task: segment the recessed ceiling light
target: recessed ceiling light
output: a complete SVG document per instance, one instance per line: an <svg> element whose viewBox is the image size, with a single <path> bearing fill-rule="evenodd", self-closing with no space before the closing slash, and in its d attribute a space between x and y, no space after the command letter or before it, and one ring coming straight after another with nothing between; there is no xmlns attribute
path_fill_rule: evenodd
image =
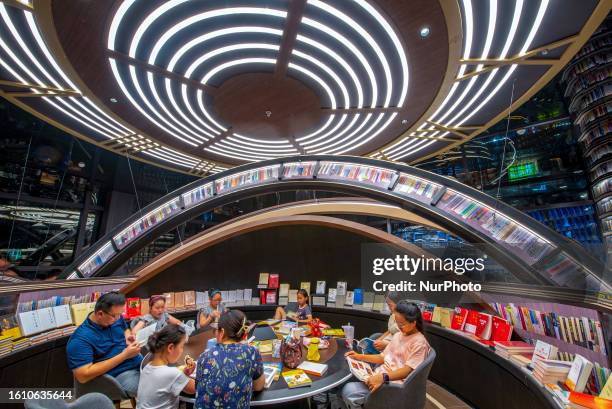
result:
<svg viewBox="0 0 612 409"><path fill-rule="evenodd" d="M430 32L430 27L428 26L424 26L420 29L419 33L422 38L425 38L429 36Z"/></svg>
<svg viewBox="0 0 612 409"><path fill-rule="evenodd" d="M110 101L113 103L117 103L119 101L115 98L113 97L109 99L111 100Z"/></svg>
<svg viewBox="0 0 612 409"><path fill-rule="evenodd" d="M404 119L400 122L403 124L407 124L408 122L408 120Z"/></svg>

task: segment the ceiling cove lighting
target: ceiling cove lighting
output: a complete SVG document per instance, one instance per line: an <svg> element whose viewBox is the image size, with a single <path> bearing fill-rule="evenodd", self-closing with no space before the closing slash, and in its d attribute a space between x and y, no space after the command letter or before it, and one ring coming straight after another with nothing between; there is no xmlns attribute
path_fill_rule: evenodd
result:
<svg viewBox="0 0 612 409"><path fill-rule="evenodd" d="M130 80L143 104L138 111L152 111L146 118L154 118L156 124L176 137L177 133L184 139L195 142L194 138L204 141L219 137L221 132L227 132L227 127L220 123L208 109L202 89L197 89L193 98L197 103L197 107L191 106L190 88L180 83L181 103L175 99L173 81L168 78L164 79L164 98L156 88L157 84L151 71L146 73L150 92L144 93L138 82L137 67L129 66ZM364 114L344 115L330 114L324 124L307 135L296 137L296 142L307 152L333 152L344 149L350 150L370 140L387 126L396 115L375 114ZM317 83L328 97L332 109L338 108L336 101L340 98L345 109L352 106L363 107L363 89L359 77L349 63L334 50L318 41L298 33L296 40L314 47L344 69L350 77L357 95L357 101L351 101L351 94L343 81L329 65L304 51L297 49L292 50L292 60L288 65L291 70L299 72ZM191 38L185 44L173 45L176 51L172 54L166 69L174 73L177 65L196 45L202 47L209 39L241 33L257 33L273 35L277 44L239 44L223 46L205 52L189 63L185 73L177 72L189 78L214 57L237 50L260 49L277 53L282 31L272 27L258 26L240 26L225 28ZM149 64L156 64L159 54L179 32L202 21L216 17L244 14L263 15L286 19L287 11L252 7L233 7L199 13L174 24L170 23L159 32L147 60ZM383 107L390 107L393 88L393 80L388 59L373 36L350 16L340 10L318 0L312 0L308 4L330 15L349 27L369 45L384 70L383 89L384 94ZM253 146L231 133L223 136L224 142L216 141L205 148L218 153L226 152L233 157L249 158L254 160L298 151L285 140L279 141L290 146L284 151L266 144ZM371 107L377 106L380 86L371 64L355 45L342 34L314 19L305 16L301 23L314 29L325 37L330 36L353 55L366 71L372 92ZM402 66L402 88L396 105L401 107L407 93L408 77L408 63L399 38L385 19L365 1L356 1L358 5L379 24L393 45ZM184 2L171 0L149 13L138 27L130 41L128 55L135 59L140 56L139 46L145 34L154 29L163 16ZM199 83L206 84L222 70L243 64L276 63L271 57L243 59L238 63L234 60L226 61L214 67L207 67ZM133 2L126 2L119 8L111 24L109 35L108 49L117 50L117 33ZM298 64L295 58L307 60L333 80L330 85L318 74ZM376 128L386 116L382 128ZM136 98L128 98L133 105ZM365 133L355 135L365 128Z"/></svg>

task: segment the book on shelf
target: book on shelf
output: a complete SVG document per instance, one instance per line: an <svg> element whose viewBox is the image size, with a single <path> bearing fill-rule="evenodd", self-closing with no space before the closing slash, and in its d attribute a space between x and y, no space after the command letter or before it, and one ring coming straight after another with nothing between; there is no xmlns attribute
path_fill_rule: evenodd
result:
<svg viewBox="0 0 612 409"><path fill-rule="evenodd" d="M326 305L326 301L325 296L313 296L312 298L312 302L313 306L324 306Z"/></svg>
<svg viewBox="0 0 612 409"><path fill-rule="evenodd" d="M381 294L375 294L374 297L372 310L375 311L381 312L383 310L385 302L385 296Z"/></svg>
<svg viewBox="0 0 612 409"><path fill-rule="evenodd" d="M337 289L335 288L329 288L328 290L328 294L327 299L329 303L334 303L335 306L335 302L337 294Z"/></svg>
<svg viewBox="0 0 612 409"><path fill-rule="evenodd" d="M328 365L324 364L307 361L304 361L296 368L301 370L307 374L317 376L323 376L327 371Z"/></svg>
<svg viewBox="0 0 612 409"><path fill-rule="evenodd" d="M290 289L288 299L290 303L297 303L297 296L298 290L296 289Z"/></svg>
<svg viewBox="0 0 612 409"><path fill-rule="evenodd" d="M269 274L268 282L267 284L268 288L273 289L277 289L279 286L279 274L273 273L274 274Z"/></svg>
<svg viewBox="0 0 612 409"><path fill-rule="evenodd" d="M266 304L276 304L276 294L277 294L276 290L267 290L266 293Z"/></svg>
<svg viewBox="0 0 612 409"><path fill-rule="evenodd" d="M373 309L374 299L374 293L372 292L364 292L363 295L363 308L368 310L372 310Z"/></svg>
<svg viewBox="0 0 612 409"><path fill-rule="evenodd" d="M337 308L344 308L346 304L346 295L339 295L339 293L336 297L336 301L335 306Z"/></svg>
<svg viewBox="0 0 612 409"><path fill-rule="evenodd" d="M244 289L244 300L252 300L252 289L250 288L246 289Z"/></svg>
<svg viewBox="0 0 612 409"><path fill-rule="evenodd" d="M310 296L311 293L310 289L311 287L311 283L309 282L301 282L300 285L300 289L304 289Z"/></svg>
<svg viewBox="0 0 612 409"><path fill-rule="evenodd" d="M88 317L90 313L94 310L95 305L95 302L86 303L74 304L70 305L74 324L78 326Z"/></svg>
<svg viewBox="0 0 612 409"><path fill-rule="evenodd" d="M287 371L281 373L289 389L293 389L293 388L310 386L312 383L312 381L305 372L299 369L296 369Z"/></svg>
<svg viewBox="0 0 612 409"><path fill-rule="evenodd" d="M608 369L608 377L601 389L599 396L606 399L612 400L612 376L610 376L609 371Z"/></svg>
<svg viewBox="0 0 612 409"><path fill-rule="evenodd" d="M279 295L278 304L278 305L282 306L286 306L287 305L289 301L288 302L288 297L280 297Z"/></svg>
<svg viewBox="0 0 612 409"><path fill-rule="evenodd" d="M497 316L493 316L492 323L492 327L490 340L495 341L509 341L512 335L513 329L512 325L504 319Z"/></svg>
<svg viewBox="0 0 612 409"><path fill-rule="evenodd" d="M194 309L196 305L196 295L194 290L189 290L184 292L184 297L185 307L189 309Z"/></svg>
<svg viewBox="0 0 612 409"><path fill-rule="evenodd" d="M269 277L269 273L265 273L263 272L259 274L259 276L258 287L262 287L264 288L268 285Z"/></svg>
<svg viewBox="0 0 612 409"><path fill-rule="evenodd" d="M532 363L533 355L528 353L523 353L525 354L514 354L510 355L510 361L511 361L520 366L526 366Z"/></svg>
<svg viewBox="0 0 612 409"><path fill-rule="evenodd" d="M164 293L163 295L166 299L166 308L167 310L171 310L174 309L174 304L175 298L174 293Z"/></svg>
<svg viewBox="0 0 612 409"><path fill-rule="evenodd" d="M570 391L583 392L585 388L586 384L591 372L593 365L590 361L578 354L576 354L573 362L564 384Z"/></svg>
<svg viewBox="0 0 612 409"><path fill-rule="evenodd" d="M201 292L197 291L196 294L196 305L199 307L203 306L209 303L209 299L208 294L207 292Z"/></svg>
<svg viewBox="0 0 612 409"><path fill-rule="evenodd" d="M336 290L337 295L346 295L347 287L347 282L342 281L338 281L337 284Z"/></svg>
<svg viewBox="0 0 612 409"><path fill-rule="evenodd" d="M467 333L471 334L475 334L478 326L479 312L471 310L469 310L467 315L466 320L464 327L464 331Z"/></svg>
<svg viewBox="0 0 612 409"><path fill-rule="evenodd" d="M279 297L288 297L289 293L290 285L287 283L281 283L279 287Z"/></svg>
<svg viewBox="0 0 612 409"><path fill-rule="evenodd" d="M489 314L480 312L478 315L478 321L476 330L475 335L480 338L485 340L489 340L491 336L492 324L492 316Z"/></svg>
<svg viewBox="0 0 612 409"><path fill-rule="evenodd" d="M71 313L70 305L66 304L62 304L64 305L59 305L52 308L53 313L55 321L56 327L59 328L75 324L74 323Z"/></svg>
<svg viewBox="0 0 612 409"><path fill-rule="evenodd" d="M453 309L447 308L441 308L440 311L440 325L444 328L451 328L454 311Z"/></svg>
<svg viewBox="0 0 612 409"><path fill-rule="evenodd" d="M125 316L126 318L130 319L141 315L141 311L140 298L136 297L131 297L126 299Z"/></svg>
<svg viewBox="0 0 612 409"><path fill-rule="evenodd" d="M236 301L240 304L244 303L244 289L240 289L236 290Z"/></svg>
<svg viewBox="0 0 612 409"><path fill-rule="evenodd" d="M174 295L174 309L178 311L180 311L184 310L185 306L185 296L184 292L175 292Z"/></svg>
<svg viewBox="0 0 612 409"><path fill-rule="evenodd" d="M251 304L249 305L260 305L260 298L256 297L252 297L251 300Z"/></svg>
<svg viewBox="0 0 612 409"><path fill-rule="evenodd" d="M440 324L441 319L441 313L442 307L436 306L435 306L433 310L433 313L431 318L431 322Z"/></svg>
<svg viewBox="0 0 612 409"><path fill-rule="evenodd" d="M325 295L326 291L326 283L327 282L319 280L321 281L316 281L316 294L319 295Z"/></svg>
<svg viewBox="0 0 612 409"><path fill-rule="evenodd" d="M460 307L456 307L451 326L452 329L461 331L465 329L464 328L468 313L468 310L464 308Z"/></svg>
<svg viewBox="0 0 612 409"><path fill-rule="evenodd" d="M357 288L353 290L354 297L353 295L353 304L356 305L362 305L363 303L363 289L359 288Z"/></svg>
<svg viewBox="0 0 612 409"><path fill-rule="evenodd" d="M535 346L533 354L533 363L535 364L537 360L546 360L555 359L557 356L558 349L554 346L543 341L537 339Z"/></svg>
<svg viewBox="0 0 612 409"><path fill-rule="evenodd" d="M345 301L344 305L349 306L353 306L354 302L354 292L349 290L349 291L346 292Z"/></svg>

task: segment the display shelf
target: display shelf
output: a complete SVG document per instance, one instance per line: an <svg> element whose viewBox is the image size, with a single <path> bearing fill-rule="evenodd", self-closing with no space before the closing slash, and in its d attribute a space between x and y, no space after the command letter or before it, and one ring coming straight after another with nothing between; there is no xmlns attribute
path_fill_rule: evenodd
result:
<svg viewBox="0 0 612 409"><path fill-rule="evenodd" d="M182 194L182 197L185 208L189 208L209 199L214 195L213 183L211 182L201 186L197 187L193 189L188 192Z"/></svg>
<svg viewBox="0 0 612 409"><path fill-rule="evenodd" d="M606 195L612 192L612 177L605 179L600 181L592 186L593 195L595 200L599 201L601 199Z"/></svg>
<svg viewBox="0 0 612 409"><path fill-rule="evenodd" d="M535 263L555 248L552 244L527 228L510 219L493 209L449 188L440 200L437 207L450 215L459 217L476 230L491 237L497 242L531 265Z"/></svg>
<svg viewBox="0 0 612 409"><path fill-rule="evenodd" d="M407 197L410 197L424 203L431 203L433 198L442 188L442 186L432 182L401 172L396 183L393 191Z"/></svg>
<svg viewBox="0 0 612 409"><path fill-rule="evenodd" d="M97 269L116 254L116 252L111 242L109 241L104 245L95 253L84 262L78 266L78 269L84 277L89 277L93 275Z"/></svg>
<svg viewBox="0 0 612 409"><path fill-rule="evenodd" d="M594 106L589 108L582 113L577 118L575 122L579 125L584 128L588 128L593 122L602 119L609 118L609 115L612 110L612 103L609 101L602 102Z"/></svg>
<svg viewBox="0 0 612 409"><path fill-rule="evenodd" d="M611 173L612 171L612 160L611 160L599 164L592 168L589 175L591 179L591 181L596 183L599 179Z"/></svg>
<svg viewBox="0 0 612 409"><path fill-rule="evenodd" d="M124 229L118 234L113 237L116 246L120 250L127 246L131 241L140 236L160 223L181 211L180 201L178 197L176 197L151 211Z"/></svg>
<svg viewBox="0 0 612 409"><path fill-rule="evenodd" d="M596 166L601 163L603 158L607 158L612 152L612 139L610 139L606 142L600 144L586 154L587 158L587 164L591 167Z"/></svg>
<svg viewBox="0 0 612 409"><path fill-rule="evenodd" d="M577 289L587 291L601 291L601 282L580 263L576 261L564 252L560 252L550 257L545 259L537 266L539 271L546 275L552 281L559 286Z"/></svg>
<svg viewBox="0 0 612 409"><path fill-rule="evenodd" d="M587 111L594 108L598 105L610 100L612 93L612 83L603 83L605 84L595 86L587 93L579 98L574 99L570 107L572 113L581 112L576 116L578 117Z"/></svg>
<svg viewBox="0 0 612 409"><path fill-rule="evenodd" d="M318 172L317 178L322 179L342 180L375 186L386 189L390 187L396 176L395 171L388 169L352 163L345 163L326 161L321 161Z"/></svg>
<svg viewBox="0 0 612 409"><path fill-rule="evenodd" d="M248 186L250 186L278 180L280 175L280 164L268 166L249 170L215 180L215 185L217 194L223 194Z"/></svg>
<svg viewBox="0 0 612 409"><path fill-rule="evenodd" d="M608 121L602 123L595 127L594 127L587 132L582 133L578 140L579 142L583 142L587 148L596 140L608 136L612 131L612 121Z"/></svg>
<svg viewBox="0 0 612 409"><path fill-rule="evenodd" d="M316 167L316 161L308 161L306 162L294 162L284 163L283 166L282 179L300 179L313 178Z"/></svg>

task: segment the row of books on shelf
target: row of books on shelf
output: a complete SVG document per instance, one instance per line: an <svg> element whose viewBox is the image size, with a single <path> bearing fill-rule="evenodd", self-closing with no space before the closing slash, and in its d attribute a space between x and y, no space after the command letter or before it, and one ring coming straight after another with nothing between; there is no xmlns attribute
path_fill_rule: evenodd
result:
<svg viewBox="0 0 612 409"><path fill-rule="evenodd" d="M612 61L612 52L607 52L600 54L596 54L584 59L580 60L567 71L563 76L572 77L578 75L587 71L595 67L604 65Z"/></svg>
<svg viewBox="0 0 612 409"><path fill-rule="evenodd" d="M612 212L612 197L607 197L597 203L597 210L600 215L602 215L606 213Z"/></svg>
<svg viewBox="0 0 612 409"><path fill-rule="evenodd" d="M587 159L587 164L590 166L598 161L602 158L612 153L612 141L607 142L600 145L592 151L590 153Z"/></svg>
<svg viewBox="0 0 612 409"><path fill-rule="evenodd" d="M588 91L575 98L572 102L569 109L572 113L586 109L588 106L598 102L599 101L612 94L612 83L605 83L594 87Z"/></svg>
<svg viewBox="0 0 612 409"><path fill-rule="evenodd" d="M104 293L100 291L94 291L81 295L59 296L53 296L46 299L39 300L19 301L17 308L17 312L24 312L44 308L52 307L67 304L69 305L76 304L88 303L97 301Z"/></svg>
<svg viewBox="0 0 612 409"><path fill-rule="evenodd" d="M89 303L74 304L70 305L66 304L29 311L16 313L16 319L18 326L18 331L13 334L15 336L29 336L64 327L80 325L94 309L95 303ZM8 331L3 331L4 335Z"/></svg>
<svg viewBox="0 0 612 409"><path fill-rule="evenodd" d="M112 257L116 254L116 252L111 242L110 241L105 244L93 255L84 262L78 266L78 270L86 277L90 276L102 265Z"/></svg>
<svg viewBox="0 0 612 409"><path fill-rule="evenodd" d="M595 184L592 188L594 196L597 199L611 192L612 192L612 177L611 177L600 181Z"/></svg>
<svg viewBox="0 0 612 409"><path fill-rule="evenodd" d="M284 179L299 178L309 178L313 177L316 165L316 161L309 161L305 162L300 162L284 163L283 166L283 175L282 173Z"/></svg>
<svg viewBox="0 0 612 409"><path fill-rule="evenodd" d="M579 141L584 143L585 149L588 150L593 145L599 142L600 139L606 137L612 133L612 120L607 120L599 123L595 126L591 127L588 131L584 133L579 137Z"/></svg>
<svg viewBox="0 0 612 409"><path fill-rule="evenodd" d="M73 325L55 329L30 337L13 334L0 335L0 358L11 353L55 339L72 334L77 327Z"/></svg>
<svg viewBox="0 0 612 409"><path fill-rule="evenodd" d="M598 82L606 80L612 77L612 67L601 67L603 68L596 69L576 78L576 80L572 82L572 84L566 91L566 95L573 95L578 92L591 86Z"/></svg>
<svg viewBox="0 0 612 409"><path fill-rule="evenodd" d="M532 264L543 257L543 255L552 249L552 245L542 239L530 231L487 206L474 201L468 197L454 191L448 190L443 196L438 204L439 208L449 213L457 215L463 219L469 224L478 230L484 232L506 247L512 249L516 249L522 252L529 263Z"/></svg>
<svg viewBox="0 0 612 409"><path fill-rule="evenodd" d="M245 186L257 184L275 180L278 180L280 165L271 165L273 166L264 167L250 170L216 180L215 182L216 192L219 194L225 193L238 188Z"/></svg>
<svg viewBox="0 0 612 409"><path fill-rule="evenodd" d="M533 333L547 336L561 340L565 342L583 347L602 354L606 355L606 342L600 321L585 317L577 317L565 316L550 312L543 312L511 303L507 304L497 303L492 303L491 306L498 314L511 322L514 327Z"/></svg>
<svg viewBox="0 0 612 409"><path fill-rule="evenodd" d="M581 49L574 57L573 61L579 61L583 57L593 52L598 51L607 47L612 44L612 36L607 34L600 37L591 40L586 44ZM607 30L607 26L602 24L601 29L603 31ZM600 33L596 32L592 35L595 37ZM564 73L564 79L566 74L570 73Z"/></svg>
<svg viewBox="0 0 612 409"><path fill-rule="evenodd" d="M180 203L177 197L149 212L138 220L123 230L113 238L118 248L121 249L126 246L129 242L142 234L151 228L180 211Z"/></svg>
<svg viewBox="0 0 612 409"><path fill-rule="evenodd" d="M584 128L588 127L590 123L601 118L607 117L612 111L612 103L609 102L604 104L598 105L582 114L577 118L576 123Z"/></svg>
<svg viewBox="0 0 612 409"><path fill-rule="evenodd" d="M342 163L338 162L334 162L322 161L317 174L317 178L342 179L351 180L356 182L369 184L387 188L391 185L396 174L392 170L364 165Z"/></svg>

